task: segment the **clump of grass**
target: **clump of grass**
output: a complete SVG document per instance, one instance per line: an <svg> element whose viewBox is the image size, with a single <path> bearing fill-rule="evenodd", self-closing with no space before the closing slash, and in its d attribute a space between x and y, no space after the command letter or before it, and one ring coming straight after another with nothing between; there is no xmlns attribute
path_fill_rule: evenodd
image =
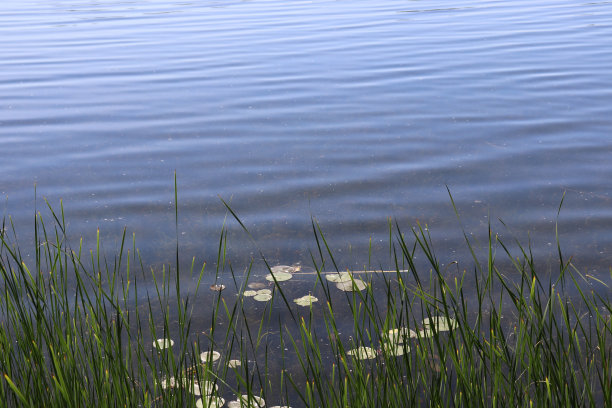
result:
<svg viewBox="0 0 612 408"><path fill-rule="evenodd" d="M612 400L612 311L608 294L584 290L584 276L559 253L560 273L546 276L537 273L529 248L513 242L513 250L490 231L485 255L465 241L474 258L469 270L443 268L437 258L427 229L417 225L405 235L398 225L390 225L392 271L363 270L341 275L348 291L342 291L326 276L340 272L318 223L313 219L312 272L291 272L308 281L308 292L300 294L310 300L299 307L293 301L296 282L273 270L262 255L270 278L271 299L260 304L244 294L250 281L257 279L252 262L239 274L226 261L227 234L220 233L217 270L209 274L192 264L188 273L180 272L178 238L175 265L147 272L133 237L129 244L124 231L117 254L110 260L103 255L99 238L93 251L85 252L81 241L73 248L68 243L62 206L59 213L48 207L55 223L50 227L36 214L34 262L26 264L8 218L4 219L0 237L0 290L0 398L7 406L148 406L220 406L234 399L233 406L281 405L338 407L443 405L448 406L560 406L609 405ZM213 279L215 291L200 293L200 282ZM195 283L188 291L180 287L184 273ZM230 277L234 288L217 285L217 280ZM418 270L416 259L427 259L428 270ZM497 253L514 269L501 269ZM205 326L194 326L206 313ZM137 289L144 280L150 290ZM228 206L229 212L246 228Z"/></svg>

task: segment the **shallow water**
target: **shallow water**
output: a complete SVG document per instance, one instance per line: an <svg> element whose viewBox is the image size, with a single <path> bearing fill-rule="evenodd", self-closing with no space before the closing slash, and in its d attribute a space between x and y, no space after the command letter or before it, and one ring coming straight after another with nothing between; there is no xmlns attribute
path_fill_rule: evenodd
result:
<svg viewBox="0 0 612 408"><path fill-rule="evenodd" d="M227 212L219 197L229 202L256 240L254 245L230 217L228 258L240 269L261 251L273 263L308 263L315 247L310 216L320 221L341 269L372 265L389 267L387 217L395 218L406 231L418 221L429 228L442 264L463 259L462 267L471 268L461 231L445 187L450 189L468 235L486 241L488 221L508 239L514 235L526 244L529 238L543 270L556 269L554 217L565 192L559 230L562 246L582 270L604 278L612 261L612 139L609 133L612 126L612 5L608 2L534 1L478 1L459 6L447 1L282 2L278 1L190 2L154 0L149 2L7 1L0 6L0 73L0 192L5 198L2 213L13 217L24 242L31 236L35 184L39 209L45 196L56 209L63 198L70 235L92 245L98 226L109 254L116 249L123 228L134 234L146 264L155 265L174 260L175 239L173 173L177 171L179 198L179 236L182 257L216 264L219 234Z"/></svg>

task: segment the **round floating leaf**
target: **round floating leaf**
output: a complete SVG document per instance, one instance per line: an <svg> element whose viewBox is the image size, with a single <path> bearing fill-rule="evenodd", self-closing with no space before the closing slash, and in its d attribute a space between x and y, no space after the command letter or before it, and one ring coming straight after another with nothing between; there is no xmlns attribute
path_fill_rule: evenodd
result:
<svg viewBox="0 0 612 408"><path fill-rule="evenodd" d="M393 343L402 343L406 342L409 338L417 338L417 334L414 330L406 328L407 327L402 327L402 328L390 330L388 333L389 341Z"/></svg>
<svg viewBox="0 0 612 408"><path fill-rule="evenodd" d="M401 356L410 351L410 346L406 344L390 344L386 349L389 354L396 356Z"/></svg>
<svg viewBox="0 0 612 408"><path fill-rule="evenodd" d="M264 288L268 285L267 284L262 282L252 282L247 285L250 289L254 289L256 290Z"/></svg>
<svg viewBox="0 0 612 408"><path fill-rule="evenodd" d="M319 300L315 297L310 295L307 295L300 298L295 299L294 302L299 305L302 306L309 306L313 303L318 301Z"/></svg>
<svg viewBox="0 0 612 408"><path fill-rule="evenodd" d="M284 272L276 272L267 275L266 274L265 279L272 282L275 280L280 282L282 281L286 281L292 278L294 276L290 273Z"/></svg>
<svg viewBox="0 0 612 408"><path fill-rule="evenodd" d="M432 334L434 329L439 332L450 331L448 330L454 329L458 326L457 321L449 317L443 316L434 316L430 318L426 318L422 321L423 328L421 332L425 337Z"/></svg>
<svg viewBox="0 0 612 408"><path fill-rule="evenodd" d="M243 293L243 295L246 297L252 297L257 295L257 291L253 290L248 290Z"/></svg>
<svg viewBox="0 0 612 408"><path fill-rule="evenodd" d="M340 273L326 274L326 279L331 282L337 283L342 282L350 282L351 280L351 274L347 272L342 272Z"/></svg>
<svg viewBox="0 0 612 408"><path fill-rule="evenodd" d="M228 408L256 408L265 407L265 402L263 398L257 396L253 396L249 399L248 395L244 394L238 400L229 402L227 403Z"/></svg>
<svg viewBox="0 0 612 408"><path fill-rule="evenodd" d="M196 402L196 408L218 408L222 407L225 403L224 399L220 397L207 397L202 399L198 399Z"/></svg>
<svg viewBox="0 0 612 408"><path fill-rule="evenodd" d="M174 388L177 384L177 383L174 377L171 377L167 379L162 379L160 383L162 389L166 390L166 389L170 388Z"/></svg>
<svg viewBox="0 0 612 408"><path fill-rule="evenodd" d="M219 352L215 351L211 351L213 352L201 352L200 357L201 361L205 363L209 361L209 360L213 362L218 360L221 356Z"/></svg>
<svg viewBox="0 0 612 408"><path fill-rule="evenodd" d="M258 296L259 295L268 295L272 294L272 291L269 289L261 289L257 291Z"/></svg>
<svg viewBox="0 0 612 408"><path fill-rule="evenodd" d="M193 392L194 395L199 396L201 395L206 396L211 396L214 392L218 390L218 385L211 381L204 381L203 383L199 383L195 381L189 384L188 389Z"/></svg>
<svg viewBox="0 0 612 408"><path fill-rule="evenodd" d="M263 293L259 293L253 297L254 300L262 302L266 302L272 299L272 295L271 294Z"/></svg>
<svg viewBox="0 0 612 408"><path fill-rule="evenodd" d="M241 362L242 361L238 360L233 359L235 360L229 360L228 363L228 367L233 368L237 368L235 367L241 366Z"/></svg>
<svg viewBox="0 0 612 408"><path fill-rule="evenodd" d="M276 275L278 273L293 273L299 270L299 267L294 266L282 265L277 265L279 266L275 266L270 269L272 274Z"/></svg>
<svg viewBox="0 0 612 408"><path fill-rule="evenodd" d="M365 282L359 279L355 279L351 281L345 281L336 283L336 287L341 290L344 291L360 291L364 290L367 286Z"/></svg>
<svg viewBox="0 0 612 408"><path fill-rule="evenodd" d="M154 340L153 345L154 347L160 350L169 348L173 346L174 342L173 340L164 338Z"/></svg>
<svg viewBox="0 0 612 408"><path fill-rule="evenodd" d="M355 349L349 350L346 355L352 356L360 360L371 359L375 358L376 356L376 352L373 348L369 347L365 347L363 346Z"/></svg>

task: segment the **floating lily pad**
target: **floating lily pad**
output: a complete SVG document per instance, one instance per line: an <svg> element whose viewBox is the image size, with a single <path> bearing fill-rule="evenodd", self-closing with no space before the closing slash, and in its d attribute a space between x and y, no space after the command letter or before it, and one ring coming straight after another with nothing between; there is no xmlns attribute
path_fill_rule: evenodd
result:
<svg viewBox="0 0 612 408"><path fill-rule="evenodd" d="M342 272L340 273L326 274L326 279L331 282L337 283L342 282L350 282L351 280L351 274L347 272Z"/></svg>
<svg viewBox="0 0 612 408"><path fill-rule="evenodd" d="M225 403L224 399L220 397L207 397L202 399L198 399L196 402L196 408L218 408L222 407Z"/></svg>
<svg viewBox="0 0 612 408"><path fill-rule="evenodd" d="M393 343L402 343L406 342L409 338L417 338L417 334L414 330L406 328L407 327L402 327L402 328L390 330L388 333L389 341Z"/></svg>
<svg viewBox="0 0 612 408"><path fill-rule="evenodd" d="M211 396L214 392L218 390L218 385L211 381L205 381L199 384L197 381L194 381L187 387L194 395L199 396L201 395L206 396Z"/></svg>
<svg viewBox="0 0 612 408"><path fill-rule="evenodd" d="M201 352L200 357L201 361L205 363L209 361L209 360L213 362L218 360L221 356L219 352L215 351L211 351L213 352Z"/></svg>
<svg viewBox="0 0 612 408"><path fill-rule="evenodd" d="M271 268L270 269L272 274L276 275L278 273L293 273L298 272L300 268L297 266L279 265Z"/></svg>
<svg viewBox="0 0 612 408"><path fill-rule="evenodd" d="M302 306L309 306L313 303L318 301L319 300L315 297L310 295L307 295L300 298L295 299L294 302L299 305Z"/></svg>
<svg viewBox="0 0 612 408"><path fill-rule="evenodd" d="M235 360L229 360L228 363L228 367L233 368L237 368L235 367L241 366L241 362L242 361L238 360L233 359Z"/></svg>
<svg viewBox="0 0 612 408"><path fill-rule="evenodd" d="M374 359L376 356L376 352L373 348L369 347L362 346L355 349L349 350L346 355L352 356L360 360L370 359Z"/></svg>
<svg viewBox="0 0 612 408"><path fill-rule="evenodd" d="M251 396L249 400L248 395L244 394L238 400L232 401L227 404L228 408L256 408L265 407L265 401L263 398L256 396Z"/></svg>
<svg viewBox="0 0 612 408"><path fill-rule="evenodd" d="M262 302L266 302L272 299L272 295L271 294L263 293L259 293L253 297L254 300Z"/></svg>
<svg viewBox="0 0 612 408"><path fill-rule="evenodd" d="M160 350L169 348L173 346L174 342L173 340L164 338L154 340L153 345L154 347Z"/></svg>
<svg viewBox="0 0 612 408"><path fill-rule="evenodd" d="M272 294L272 290L268 289L261 289L257 291L257 295L268 295Z"/></svg>
<svg viewBox="0 0 612 408"><path fill-rule="evenodd" d="M274 272L265 276L265 279L272 282L275 280L280 282L282 281L286 281L292 278L294 276L290 273L286 272Z"/></svg>
<svg viewBox="0 0 612 408"><path fill-rule="evenodd" d="M167 379L162 379L160 383L161 388L165 390L169 388L174 388L177 384L177 383L174 377L171 377Z"/></svg>
<svg viewBox="0 0 612 408"><path fill-rule="evenodd" d="M367 286L367 284L363 281L359 279L353 279L355 280L344 281L336 283L336 287L341 290L344 291L360 291L364 290Z"/></svg>
<svg viewBox="0 0 612 408"><path fill-rule="evenodd" d="M243 296L248 297L252 297L257 295L257 291L253 290L248 290L243 292Z"/></svg>
<svg viewBox="0 0 612 408"><path fill-rule="evenodd" d="M252 282L247 285L250 289L254 289L256 290L264 288L268 285L267 284L262 282Z"/></svg>
<svg viewBox="0 0 612 408"><path fill-rule="evenodd" d="M410 346L406 344L390 344L386 349L389 354L396 356L401 356L410 351Z"/></svg>
<svg viewBox="0 0 612 408"><path fill-rule="evenodd" d="M452 330L450 329L455 329L458 325L457 321L451 318L444 316L434 316L430 318L425 318L422 323L423 327L421 333L426 337L432 334L434 329L438 332L442 332Z"/></svg>

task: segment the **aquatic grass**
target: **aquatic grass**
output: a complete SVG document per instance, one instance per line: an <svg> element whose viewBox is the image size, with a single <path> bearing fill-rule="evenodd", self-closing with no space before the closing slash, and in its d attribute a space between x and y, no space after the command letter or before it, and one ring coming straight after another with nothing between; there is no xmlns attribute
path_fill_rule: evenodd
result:
<svg viewBox="0 0 612 408"><path fill-rule="evenodd" d="M559 271L555 275L538 273L531 248L515 240L508 245L488 226L488 240L482 249L464 235L471 263L442 259L436 252L427 226L418 223L405 234L398 223L389 221L389 252L391 269L373 268L369 263L361 270L341 271L318 221L312 217L314 248L310 254L313 271L292 271L301 278L300 294L294 297L296 280L276 280L273 267L258 248L265 270L261 275L252 258L241 272L235 271L229 258L225 223L220 233L216 267L209 275L192 260L189 272L180 271L178 234L174 263L148 271L132 236L130 242L124 229L116 254L107 259L98 233L94 247L87 252L81 240L73 247L67 235L63 204L56 213L48 203L46 207L54 222L46 225L40 212L34 215L34 263L27 263L10 217L2 220L0 256L1 289L0 302L0 396L7 406L86 406L195 406L197 401L205 407L220 399L244 406L258 406L259 397L268 405L344 407L381 406L610 406L612 399L612 311L607 283L583 273L562 254L558 240ZM244 295L250 282L270 284L272 298L260 303ZM347 271L352 285L363 280L362 290L343 291L325 277ZM202 293L201 282L226 282L221 290ZM256 246L245 225L225 202L228 212ZM312 295L319 301L297 306L292 299ZM211 391L208 395L195 395L196 382ZM157 339L173 340L171 347L154 346ZM213 362L212 352L220 353L220 359Z"/></svg>

